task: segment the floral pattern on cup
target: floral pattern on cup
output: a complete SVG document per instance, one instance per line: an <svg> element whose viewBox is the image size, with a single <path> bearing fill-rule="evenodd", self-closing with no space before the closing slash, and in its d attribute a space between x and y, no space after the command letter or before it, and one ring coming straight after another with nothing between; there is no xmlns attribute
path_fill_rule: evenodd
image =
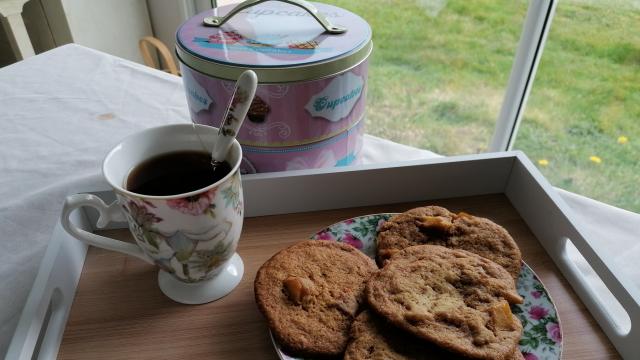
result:
<svg viewBox="0 0 640 360"><path fill-rule="evenodd" d="M240 177L236 176L231 179L230 185L222 190L222 195L225 202L225 207L232 207L238 215L242 216L243 202L241 196L241 192L240 188L241 186Z"/></svg>
<svg viewBox="0 0 640 360"><path fill-rule="evenodd" d="M562 332L556 308L544 286L530 267L523 262L520 275L517 282L518 293L524 298L523 304L512 306L512 311L520 320L524 328L519 346L525 360L550 360L561 359L562 345ZM362 216L344 220L328 227L311 236L312 239L347 243L357 248L370 257L375 259L376 249L376 237L379 227L394 214L385 213ZM283 360L302 360L302 358L293 357L286 354L272 338L278 356Z"/></svg>
<svg viewBox="0 0 640 360"><path fill-rule="evenodd" d="M217 187L206 192L189 197L167 200L167 205L171 208L179 211L182 213L195 216L206 214L215 218L215 212L212 210L216 207L213 202L214 198L215 198Z"/></svg>
<svg viewBox="0 0 640 360"><path fill-rule="evenodd" d="M162 269L182 281L192 283L213 277L222 270L222 266L234 253L242 226L243 214L243 201L240 174L237 170L229 180L214 188L189 197L164 199L148 199L121 193L117 194L136 242L151 259ZM179 228L181 223L191 223L190 231Z"/></svg>

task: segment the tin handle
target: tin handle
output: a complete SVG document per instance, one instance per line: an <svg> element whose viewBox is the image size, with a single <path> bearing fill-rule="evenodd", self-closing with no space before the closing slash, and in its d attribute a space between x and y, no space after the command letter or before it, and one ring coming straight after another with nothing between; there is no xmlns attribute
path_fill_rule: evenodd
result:
<svg viewBox="0 0 640 360"><path fill-rule="evenodd" d="M314 5L304 0L274 0L297 6L305 10L318 21L319 24L322 25L326 32L333 34L340 34L346 32L348 28L333 24L321 13L318 10ZM239 12L245 9L259 4L266 1L273 1L271 0L247 0L239 4L224 16L213 16L205 17L203 21L204 25L214 27L219 27L221 26Z"/></svg>

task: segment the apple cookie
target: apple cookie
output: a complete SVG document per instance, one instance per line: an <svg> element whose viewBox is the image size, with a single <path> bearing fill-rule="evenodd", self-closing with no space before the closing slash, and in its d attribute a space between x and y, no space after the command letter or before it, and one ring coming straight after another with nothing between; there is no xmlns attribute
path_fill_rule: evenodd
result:
<svg viewBox="0 0 640 360"><path fill-rule="evenodd" d="M343 353L348 342L351 323L357 314L360 305L364 300L364 289L366 280L378 269L374 261L350 245L329 241L311 240L295 244L277 253L261 266L256 276L254 284L255 299L259 309L266 318L270 329L281 346L293 355L315 357L337 356Z"/></svg>
<svg viewBox="0 0 640 360"><path fill-rule="evenodd" d="M377 360L381 359L388 360L460 360L464 358L443 350L423 340L419 339L396 328L366 309L358 315L351 328L351 339L344 356L344 360ZM517 347L508 360L522 360L525 358Z"/></svg>
<svg viewBox="0 0 640 360"><path fill-rule="evenodd" d="M442 207L434 206L427 206L412 209L394 216L382 225L378 232L377 239L377 261L381 265L398 251L410 246L428 244L469 251L486 258L504 267L511 274L513 279L517 280L521 266L521 254L517 245L511 236L504 228L488 219L474 216L464 213L455 214Z"/></svg>
<svg viewBox="0 0 640 360"><path fill-rule="evenodd" d="M376 273L368 280L365 291L368 303L375 312L388 321L420 338L463 356L479 359L508 359L515 351L522 332L522 326L517 318L511 313L509 305L523 301L517 292L511 275L501 266L487 259L468 251L451 249L435 245L420 245L406 248L395 254L380 271Z"/></svg>

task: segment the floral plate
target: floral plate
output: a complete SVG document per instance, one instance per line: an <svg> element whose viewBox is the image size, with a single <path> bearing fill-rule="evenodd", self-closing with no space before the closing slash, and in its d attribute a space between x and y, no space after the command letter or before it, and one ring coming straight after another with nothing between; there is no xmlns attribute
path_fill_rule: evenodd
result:
<svg viewBox="0 0 640 360"><path fill-rule="evenodd" d="M528 360L546 359L553 360L561 358L562 346L562 332L556 308L544 286L530 267L523 261L521 272L517 282L518 293L524 298L524 303L512 306L512 311L521 320L523 327L523 331L519 346L524 358ZM361 216L341 221L330 226L311 236L311 239L343 242L352 245L370 257L375 259L376 249L376 236L379 226L395 214L387 213ZM301 360L303 359L286 355L272 338L277 353L281 360Z"/></svg>

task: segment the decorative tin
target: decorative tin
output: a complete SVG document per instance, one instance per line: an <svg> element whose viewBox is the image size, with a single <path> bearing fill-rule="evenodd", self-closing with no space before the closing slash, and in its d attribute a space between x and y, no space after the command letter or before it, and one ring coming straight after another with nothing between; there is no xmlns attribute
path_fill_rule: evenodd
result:
<svg viewBox="0 0 640 360"><path fill-rule="evenodd" d="M176 50L179 58L192 120L200 124L218 126L231 95L235 78L246 69L252 69L257 73L260 84L248 115L237 139L245 146L282 148L321 142L338 135L353 127L363 117L365 110L368 57L372 48L370 27L361 17L335 6L296 0L277 1L249 0L234 7L226 6L199 14L184 23L178 30Z"/></svg>
<svg viewBox="0 0 640 360"><path fill-rule="evenodd" d="M241 173L256 173L333 167L359 164L361 159L361 152L363 143L364 127L364 118L353 127L335 136L316 143L287 147L263 147L243 146L243 159L240 167Z"/></svg>

